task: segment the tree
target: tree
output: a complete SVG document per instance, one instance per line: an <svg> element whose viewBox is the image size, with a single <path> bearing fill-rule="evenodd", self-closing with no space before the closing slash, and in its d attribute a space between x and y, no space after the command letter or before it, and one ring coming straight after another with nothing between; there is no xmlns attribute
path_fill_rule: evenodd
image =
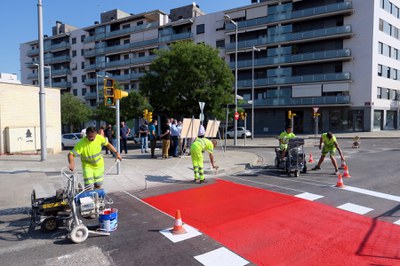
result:
<svg viewBox="0 0 400 266"><path fill-rule="evenodd" d="M81 124L89 120L91 115L91 110L85 103L69 93L65 93L61 95L61 119L62 123L68 126L70 132L74 132L74 128L81 128Z"/></svg>
<svg viewBox="0 0 400 266"><path fill-rule="evenodd" d="M171 45L169 49L160 50L155 52L158 56L152 63L148 72L140 79L141 83L140 89L143 94L155 109L157 114L178 117L191 117L200 113L198 102L206 102L205 113L211 118L215 118L223 119L225 110L220 107L233 102L232 87L234 80L234 76L225 61L219 57L219 51L206 44L197 44L190 42L178 42Z"/></svg>

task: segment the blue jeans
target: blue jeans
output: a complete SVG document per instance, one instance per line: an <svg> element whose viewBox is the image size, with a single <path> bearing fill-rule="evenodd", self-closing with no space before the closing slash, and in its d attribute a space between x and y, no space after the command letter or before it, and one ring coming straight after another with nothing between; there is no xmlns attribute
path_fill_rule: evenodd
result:
<svg viewBox="0 0 400 266"><path fill-rule="evenodd" d="M141 152L144 153L142 152L147 152L147 147L148 149L147 144L147 138L148 140L147 136L143 137L140 137L141 141Z"/></svg>
<svg viewBox="0 0 400 266"><path fill-rule="evenodd" d="M172 154L175 158L176 157L178 156L179 144L179 140L178 136L173 136L171 137L172 141L172 150L173 148L172 152L173 150Z"/></svg>

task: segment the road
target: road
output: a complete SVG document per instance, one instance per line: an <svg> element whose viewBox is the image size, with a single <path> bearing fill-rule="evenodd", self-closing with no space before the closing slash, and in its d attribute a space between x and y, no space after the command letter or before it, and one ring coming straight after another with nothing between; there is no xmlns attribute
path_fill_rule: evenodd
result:
<svg viewBox="0 0 400 266"><path fill-rule="evenodd" d="M300 265L313 264L336 265L344 255L347 265L379 264L392 265L400 263L397 245L400 239L398 224L400 220L400 187L397 182L400 165L396 162L400 145L390 140L362 140L361 149L351 149L350 140L340 140L352 178L344 179L345 188L336 188L337 177L333 174L333 168L329 160L325 161L320 171L311 171L296 178L287 176L284 172L273 167L274 153L273 149L259 148L247 149L263 158L263 163L238 174L227 176L201 187L192 183L187 183L111 195L120 214L118 230L109 237L89 237L87 241L78 245L71 245L62 229L50 235L28 228L29 220L25 209L21 209L0 223L0 253L3 265L81 265L85 263L100 265L198 265L207 264L207 254L217 251L227 256L219 255L219 262L234 261L229 265L258 264L295 264ZM183 222L200 230L201 235L174 243L159 231L173 227L174 213L177 208L181 209ZM320 152L317 147L306 147L306 153L318 161ZM277 256L264 257L264 254L277 254ZM319 254L320 258L313 258L311 254ZM343 245L349 249L342 251ZM355 243L354 250L349 248ZM322 246L315 245L323 242Z"/></svg>

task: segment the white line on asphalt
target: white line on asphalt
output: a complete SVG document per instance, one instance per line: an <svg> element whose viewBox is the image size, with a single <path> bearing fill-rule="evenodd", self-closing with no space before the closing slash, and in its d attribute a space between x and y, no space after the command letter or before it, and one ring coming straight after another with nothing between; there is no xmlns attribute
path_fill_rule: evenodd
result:
<svg viewBox="0 0 400 266"><path fill-rule="evenodd" d="M219 266L223 265L236 266L240 266L248 264L249 262L244 259L231 251L224 247L222 247L215 250L193 257L197 260L202 264L208 266Z"/></svg>
<svg viewBox="0 0 400 266"><path fill-rule="evenodd" d="M373 210L373 209L366 207L350 203L348 203L338 206L337 207L337 208L345 210L359 214L363 215Z"/></svg>
<svg viewBox="0 0 400 266"><path fill-rule="evenodd" d="M305 192L306 193L302 193L294 196L296 197L312 201L325 197L323 196L311 193Z"/></svg>
<svg viewBox="0 0 400 266"><path fill-rule="evenodd" d="M350 191L358 193L376 197L393 201L400 202L400 197L384 193L378 192L360 188L348 186L343 187L345 188L341 188L341 189Z"/></svg>

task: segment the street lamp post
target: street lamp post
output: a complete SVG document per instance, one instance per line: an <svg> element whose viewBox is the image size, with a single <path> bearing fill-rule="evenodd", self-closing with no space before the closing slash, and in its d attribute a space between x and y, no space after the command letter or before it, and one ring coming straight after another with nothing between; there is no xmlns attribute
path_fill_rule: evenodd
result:
<svg viewBox="0 0 400 266"><path fill-rule="evenodd" d="M224 15L224 17L225 21L229 22L235 25L235 93L234 91L235 114L237 111L237 96L236 98L238 87L237 89L238 83L237 85L238 81L238 24L232 19L231 19L229 15ZM234 144L236 147L237 143L237 120L234 120Z"/></svg>
<svg viewBox="0 0 400 266"><path fill-rule="evenodd" d="M252 101L251 105L252 103L251 125L251 131L252 133L251 138L253 141L254 137L254 106L255 102L254 97L254 53L255 51L259 52L261 50L253 46L252 49L252 95L251 99Z"/></svg>
<svg viewBox="0 0 400 266"><path fill-rule="evenodd" d="M48 69L49 73L49 87L52 87L52 79L51 66L47 65L44 65L43 67ZM33 63L33 65L37 66L38 70L38 76L40 79L39 72L40 72L39 69L40 65L37 63Z"/></svg>

